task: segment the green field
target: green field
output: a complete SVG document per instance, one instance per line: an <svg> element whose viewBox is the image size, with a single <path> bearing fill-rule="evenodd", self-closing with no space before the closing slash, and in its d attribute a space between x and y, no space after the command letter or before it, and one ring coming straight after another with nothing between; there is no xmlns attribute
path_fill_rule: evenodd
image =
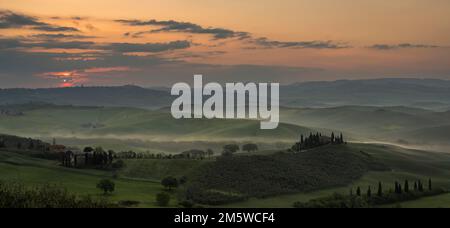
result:
<svg viewBox="0 0 450 228"><path fill-rule="evenodd" d="M413 181L419 179L425 181L432 177L435 187L450 189L450 154L429 152L416 150L411 150L392 146L380 145L358 144L352 144L349 148L354 151L363 151L371 155L393 169L389 172L370 172L365 175L359 180L346 187L340 187L305 193L285 195L263 199L251 199L245 202L226 205L227 207L238 208L251 208L256 207L260 208L275 207L281 208L292 207L293 202L299 201L306 202L310 200L327 196L336 193L349 194L351 188L355 190L359 185L362 189L364 193L369 186L376 188L381 180L384 190L394 189L394 181L402 182L407 179ZM416 201L405 203L405 207L417 205L416 207L423 205L427 207L444 207L450 205L445 203L446 201L441 202L436 199L447 199L449 195L427 198Z"/></svg>
<svg viewBox="0 0 450 228"><path fill-rule="evenodd" d="M244 202L225 205L220 207L237 207L241 208L252 207L262 208L273 207L291 207L295 201L305 201L329 195L335 192L347 194L351 188L361 187L364 191L369 186L377 186L378 182L382 181L386 190L393 187L394 181L402 181L406 179L413 181L417 179L427 180L429 178L433 179L434 186L450 189L450 155L446 154L405 149L397 147L381 145L353 144L343 147L337 147L333 150L342 150L353 153L362 151L389 166L393 171L381 172L369 172L360 179L348 186L327 189L311 192L283 195L261 199L252 198ZM98 181L105 178L113 179L113 173L104 171L69 169L60 167L57 162L39 159L16 153L0 151L0 180L24 183L28 186L32 186L48 184L59 186L67 189L71 192L82 195L91 195L97 197L104 197L96 187ZM155 195L163 190L160 184L161 178L168 176L183 177L203 165L215 161L207 160L202 161L188 160L126 160L126 168L118 172L119 176L116 180L116 192L108 198L114 202L129 200L141 202L139 207L155 207ZM444 207L448 206L449 195L426 198L401 204L404 207ZM314 149L317 151L330 149L325 147ZM176 207L177 201L173 200L171 205ZM274 153L262 152L266 156Z"/></svg>
<svg viewBox="0 0 450 228"><path fill-rule="evenodd" d="M447 194L443 195L431 197L428 197L417 200L407 202L395 205L389 205L386 207L396 207L400 206L402 208L450 208L450 194Z"/></svg>
<svg viewBox="0 0 450 228"><path fill-rule="evenodd" d="M40 186L48 184L67 189L69 192L81 195L90 195L96 197L104 197L101 193L101 191L96 188L96 184L102 179L113 179L116 184L116 190L112 195L107 197L113 202L124 201L128 200L141 202L140 207L156 207L155 202L155 195L163 190L160 184L160 181L125 178L114 179L112 173L95 170L81 170L64 168L59 166L57 162L37 159L15 153L0 151L0 180L10 182L16 182L25 184L27 186ZM173 200L171 206L177 206L176 200Z"/></svg>

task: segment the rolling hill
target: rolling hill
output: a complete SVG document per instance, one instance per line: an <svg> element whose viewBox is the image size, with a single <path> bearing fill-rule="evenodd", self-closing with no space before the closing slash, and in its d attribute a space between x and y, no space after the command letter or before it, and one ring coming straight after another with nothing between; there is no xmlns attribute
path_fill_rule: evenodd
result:
<svg viewBox="0 0 450 228"><path fill-rule="evenodd" d="M223 142L237 141L241 142L250 141L271 144L273 149L277 142L287 142L291 143L298 138L301 133L308 134L315 130L290 124L281 124L278 129L269 131L260 130L260 121L240 120L224 120L188 119L176 120L167 111L152 111L134 108L92 107L59 106L45 104L34 105L6 106L2 107L18 108L23 115L5 116L0 116L0 132L7 134L38 138L49 140L56 137L59 142L71 143L75 142L76 145L86 145L93 140L97 146L100 142L107 144L122 144L149 149L148 145L137 145L141 142L171 142L165 144L172 144L176 143L206 141L210 143L219 142L223 147ZM179 153L183 148L177 148ZM105 139L110 141L105 143Z"/></svg>
<svg viewBox="0 0 450 228"><path fill-rule="evenodd" d="M434 144L449 146L450 138L450 132L447 126L450 125L450 117L449 112L437 112L423 109L406 107L399 106L395 107L378 107L356 106L341 106L343 107L325 108L285 108L281 110L280 118L282 122L315 128L320 128L339 129L351 137L351 140L362 141L384 141L394 143L399 143L415 145L425 144L427 145Z"/></svg>
<svg viewBox="0 0 450 228"><path fill-rule="evenodd" d="M316 108L346 106L405 106L429 109L439 111L447 111L450 107L450 81L446 80L416 79L375 79L373 80L344 80L329 82L306 82L282 86L280 90L280 104L289 107L311 107ZM62 105L89 106L122 107L132 107L154 109L170 106L174 98L170 95L169 88L143 88L136 86L122 86L120 87L85 87L63 88L33 89L0 89L0 104L21 104L31 102L44 102Z"/></svg>
<svg viewBox="0 0 450 228"><path fill-rule="evenodd" d="M150 149L163 152L179 152L180 148L188 149L197 148L208 149L206 148L220 149L225 142L259 142L264 149L277 149L288 146L302 134L319 131L323 133L338 132L343 132L348 140L352 141L371 142L380 141L401 144L411 146L439 146L438 150L446 150L450 145L450 128L450 112L439 112L422 109L399 106L389 107L347 106L328 108L281 108L280 113L280 128L269 131L260 130L260 121L242 120L223 120L187 119L179 120L173 119L167 109L153 110L134 108L108 107L90 107L62 106L46 104L0 105L0 110L7 110L15 114L0 115L0 133L19 136L39 138L49 142L55 137L61 143L72 145L95 145L100 144L122 150L132 149L144 151ZM273 143L285 143L277 146Z"/></svg>
<svg viewBox="0 0 450 228"><path fill-rule="evenodd" d="M88 106L126 107L133 107L154 109L170 105L172 99L167 91L156 89L147 89L136 86L127 85L129 86L111 87L84 87L62 88L32 89L0 89L0 105L12 104L37 103L49 103L61 105Z"/></svg>
<svg viewBox="0 0 450 228"><path fill-rule="evenodd" d="M387 191L394 188L394 182L408 180L412 181L417 180L427 181L431 177L435 187L450 189L450 184L449 180L450 172L450 155L447 153L441 153L418 150L414 150L393 146L381 144L356 144L352 143L345 146L340 146L336 147L332 150L328 147L317 148L308 152L315 153L325 153L328 151L333 151L340 154L344 153L355 154L362 153L367 155L377 162L389 167L389 171L370 171L363 174L361 178L355 180L348 184L330 188L326 188L315 191L261 198L252 197L245 201L225 205L225 207L238 208L281 208L292 207L293 202L307 202L311 200L328 196L337 193L347 195L351 189L355 190L357 187L361 187L364 192L369 186L376 187L380 181L383 183L383 187ZM428 207L449 207L448 203L450 195L444 195L438 197L424 198L417 201L406 202L404 207L420 207L425 204ZM387 205L391 207L397 205ZM435 199L442 199L440 201Z"/></svg>
<svg viewBox="0 0 450 228"><path fill-rule="evenodd" d="M114 179L116 186L116 192L107 198L113 202L128 201L138 202L140 207L155 207L154 196L163 189L159 183L162 178L170 175L179 178L187 175L188 185L180 188L181 193L187 190L191 197L200 197L211 201L199 201L208 204L221 204L220 207L250 207L255 208L292 207L293 202L305 201L329 195L335 192L347 194L350 188L376 186L380 180L388 191L393 182L407 179L412 180L433 178L434 186L449 189L450 163L450 154L406 149L394 146L367 144L352 144L327 146L309 150L299 154L294 154L283 152L242 154L227 158L207 160L125 160L125 168L118 172L86 169L71 169L59 166L59 162L33 157L24 152L20 153L0 149L0 181L21 183L29 187L49 185L65 188L70 192L82 196L89 195L100 198L104 197L95 186L98 181L105 178ZM448 195L404 203L409 207L416 205L426 205L430 207L448 206ZM171 206L177 206L177 195L174 191ZM444 199L438 202L435 198Z"/></svg>
<svg viewBox="0 0 450 228"><path fill-rule="evenodd" d="M101 191L96 188L96 184L101 180L106 178L113 179L116 185L116 192L109 198L112 202L117 203L121 201L138 201L140 207L156 207L155 196L158 192L163 191L159 181L149 180L138 180L130 178L113 178L113 173L104 171L94 170L82 170L66 168L59 166L59 162L35 158L22 154L0 150L0 181L19 183L29 187L44 186L49 185L65 189L71 193L83 196L90 196L100 198L104 197ZM177 203L175 198L171 205L176 207Z"/></svg>
<svg viewBox="0 0 450 228"><path fill-rule="evenodd" d="M329 82L312 82L300 83L287 86L280 89L281 93L280 95L283 105L291 107L330 107L356 105L361 106L406 106L431 109L436 110L447 110L450 106L450 81L446 80L420 79L393 79L353 80L344 80Z"/></svg>

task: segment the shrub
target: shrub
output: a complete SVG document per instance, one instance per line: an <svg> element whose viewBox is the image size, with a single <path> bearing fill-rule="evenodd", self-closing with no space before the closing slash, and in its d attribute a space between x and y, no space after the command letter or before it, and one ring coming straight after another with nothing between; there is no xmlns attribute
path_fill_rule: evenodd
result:
<svg viewBox="0 0 450 228"><path fill-rule="evenodd" d="M112 181L107 179L103 179L105 180L101 180L97 185L97 188L103 191L105 195L106 195L115 191L115 183Z"/></svg>
<svg viewBox="0 0 450 228"><path fill-rule="evenodd" d="M96 200L88 196L80 197L76 195L68 193L65 189L54 187L48 185L32 188L27 188L20 184L14 183L4 183L0 182L0 208L106 208L117 207L116 205L109 203L106 199Z"/></svg>
<svg viewBox="0 0 450 228"><path fill-rule="evenodd" d="M174 188L177 188L179 185L178 180L176 178L172 177L168 177L164 178L161 182L161 183L166 189L170 191Z"/></svg>
<svg viewBox="0 0 450 228"><path fill-rule="evenodd" d="M156 195L156 201L157 205L163 207L167 207L169 205L170 201L171 198L169 194L163 192Z"/></svg>

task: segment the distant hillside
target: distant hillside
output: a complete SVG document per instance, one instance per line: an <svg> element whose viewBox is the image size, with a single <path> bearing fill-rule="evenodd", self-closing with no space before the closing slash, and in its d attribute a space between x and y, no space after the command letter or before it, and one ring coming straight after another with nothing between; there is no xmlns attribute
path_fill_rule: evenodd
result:
<svg viewBox="0 0 450 228"><path fill-rule="evenodd" d="M413 144L428 144L450 142L450 129L444 126L450 125L450 112L436 112L417 108L399 107L377 107L355 106L344 106L333 108L286 108L282 109L280 118L282 122L315 128L321 128L338 129L351 134L354 139L363 140L369 140L367 139L395 142L401 141Z"/></svg>
<svg viewBox="0 0 450 228"><path fill-rule="evenodd" d="M120 87L84 87L62 88L36 89L0 89L0 105L11 104L20 104L32 102L41 102L62 105L89 106L127 107L152 108L158 108L169 105L171 102L170 94L166 91L153 89L146 89L135 86L124 86Z"/></svg>
<svg viewBox="0 0 450 228"><path fill-rule="evenodd" d="M115 108L62 106L30 104L32 105L5 106L9 108L13 107L21 111L24 115L16 116L0 116L0 132L16 135L35 137L80 138L106 138L124 140L128 139L156 141L217 141L232 140L243 141L248 140L266 142L297 140L300 134L308 134L314 130L290 124L281 124L278 129L270 131L260 130L260 121L240 120L225 120L187 119L177 120L172 117L170 113L163 111L152 111L134 108Z"/></svg>
<svg viewBox="0 0 450 228"><path fill-rule="evenodd" d="M450 146L450 125L441 125L443 126L428 127L415 130L407 132L404 133L405 136L411 139L411 141L418 141L419 143L428 144L445 144L449 146Z"/></svg>
<svg viewBox="0 0 450 228"><path fill-rule="evenodd" d="M191 119L175 120L167 109L153 111L136 108L57 106L48 104L27 104L25 105L16 105L0 106L0 110L7 110L21 115L0 115L0 133L44 139L48 141L55 137L59 140L70 145L88 145L97 143L114 148L126 149L139 148L138 150L157 149L173 151L180 148L189 149L197 148L189 145L170 145L143 143L147 142L166 142L170 141L185 142L224 142L235 141L239 142L252 141L263 143L284 142L290 143L298 139L299 135L319 131L323 133L328 133L332 131L344 133L346 140L373 141L382 141L412 145L450 144L450 129L445 126L450 126L450 112L436 112L423 109L403 107L382 107L348 106L332 108L282 108L280 115L281 124L278 129L268 131L260 130L260 122L248 120L221 120ZM210 145L201 144L201 148L220 148L222 144ZM272 148L280 148L274 144Z"/></svg>
<svg viewBox="0 0 450 228"><path fill-rule="evenodd" d="M49 147L51 145L40 140L35 140L35 139L19 137L15 136L7 135L0 134L0 149L2 150L23 151L46 151Z"/></svg>
<svg viewBox="0 0 450 228"><path fill-rule="evenodd" d="M375 80L345 80L330 82L307 82L280 87L280 101L283 106L294 107L331 107L353 105L376 106L406 106L423 108L442 111L450 109L450 81L443 80L401 79L379 79ZM170 89L164 88L158 88L148 89L135 86L124 86L120 87L86 87L39 89L0 89L0 104L18 104L32 102L43 102L64 105L117 107L133 107L153 109L170 106L174 97L170 97Z"/></svg>
<svg viewBox="0 0 450 228"><path fill-rule="evenodd" d="M296 107L300 106L305 107L323 107L353 105L376 106L407 106L425 108L437 110L448 110L450 106L450 81L445 80L417 79L378 79L374 80L345 80L330 82L309 82L296 84L282 87L280 96L282 100L282 104L287 106Z"/></svg>

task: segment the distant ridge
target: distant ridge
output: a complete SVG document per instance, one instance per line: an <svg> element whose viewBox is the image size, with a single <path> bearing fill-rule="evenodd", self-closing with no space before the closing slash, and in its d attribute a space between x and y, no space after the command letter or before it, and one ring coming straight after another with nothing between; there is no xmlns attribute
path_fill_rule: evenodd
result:
<svg viewBox="0 0 450 228"><path fill-rule="evenodd" d="M388 79L350 80L343 80L328 82L309 82L299 83L282 87L281 90L282 104L294 107L330 107L352 105L375 106L404 106L424 108L436 110L448 110L450 106L450 80L428 79L412 79L390 78Z"/></svg>
<svg viewBox="0 0 450 228"><path fill-rule="evenodd" d="M0 104L21 104L33 102L50 103L60 105L93 106L128 107L150 108L151 109L163 107L170 103L170 94L164 91L156 89L147 89L131 85L125 85L127 86L109 87L81 87L59 88L35 89L0 89Z"/></svg>
<svg viewBox="0 0 450 228"><path fill-rule="evenodd" d="M387 79L351 80L304 82L280 87L280 101L282 106L293 107L311 107L315 108L345 106L402 106L422 108L438 111L445 111L450 110L450 81L435 79L412 79L391 78ZM123 107L132 107L154 109L170 106L174 98L170 94L170 89L162 87L154 88L144 88L133 85L112 87L82 87L35 89L0 89L0 104L20 104L32 102L38 102L51 103L59 105L94 106Z"/></svg>

